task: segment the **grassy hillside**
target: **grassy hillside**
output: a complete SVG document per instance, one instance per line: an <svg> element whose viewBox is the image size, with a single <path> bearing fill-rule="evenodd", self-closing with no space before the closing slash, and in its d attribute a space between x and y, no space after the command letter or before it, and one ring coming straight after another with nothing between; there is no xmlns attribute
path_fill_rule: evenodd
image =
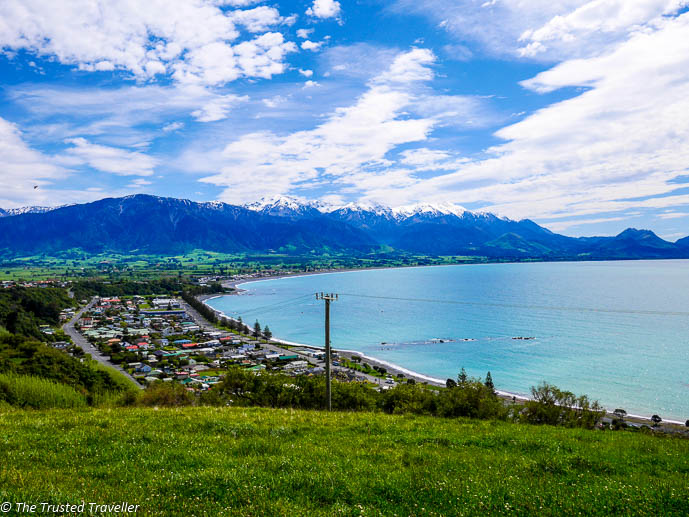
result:
<svg viewBox="0 0 689 517"><path fill-rule="evenodd" d="M542 515L650 515L689 515L689 441L675 438L471 420L358 413L331 413L284 410L229 408L188 408L184 409L150 409L19 411L0 410L0 501L129 503L142 505L138 515L478 515L499 514Z"/></svg>

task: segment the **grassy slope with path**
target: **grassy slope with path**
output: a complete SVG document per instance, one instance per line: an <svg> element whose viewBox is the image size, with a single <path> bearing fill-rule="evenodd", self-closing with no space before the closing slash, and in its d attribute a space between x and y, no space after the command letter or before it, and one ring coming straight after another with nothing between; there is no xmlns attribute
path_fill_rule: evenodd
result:
<svg viewBox="0 0 689 517"><path fill-rule="evenodd" d="M19 411L0 410L0 501L67 502L128 502L141 505L140 514L179 515L479 515L509 513L527 515L618 514L631 515L688 515L689 511L689 440L627 432L606 432L521 425L498 422L360 413L336 413L240 408L189 408L185 409L150 409Z"/></svg>

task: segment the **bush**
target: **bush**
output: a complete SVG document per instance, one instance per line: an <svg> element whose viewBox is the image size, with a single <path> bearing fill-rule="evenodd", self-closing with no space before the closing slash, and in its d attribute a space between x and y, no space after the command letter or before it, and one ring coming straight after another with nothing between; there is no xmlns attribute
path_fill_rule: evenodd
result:
<svg viewBox="0 0 689 517"><path fill-rule="evenodd" d="M574 427L593 428L605 412L597 401L590 402L587 396L576 397L573 393L560 390L555 386L543 382L537 387L532 387L532 400L527 401L524 408L519 415L519 419L524 422L534 424L562 425L568 427Z"/></svg>
<svg viewBox="0 0 689 517"><path fill-rule="evenodd" d="M432 415L436 413L438 406L438 401L436 395L431 391L423 388L414 384L399 384L391 389L383 392L380 404L381 409L387 413L395 414L408 413Z"/></svg>
<svg viewBox="0 0 689 517"><path fill-rule="evenodd" d="M86 398L70 386L30 375L11 374L0 374L0 400L17 407L38 409L59 408L75 408L87 406Z"/></svg>
<svg viewBox="0 0 689 517"><path fill-rule="evenodd" d="M182 385L176 383L157 381L144 391L140 395L138 400L140 405L145 406L159 406L166 407L189 406L195 402L195 396L191 393Z"/></svg>
<svg viewBox="0 0 689 517"><path fill-rule="evenodd" d="M508 409L502 400L496 396L492 388L477 380L469 380L451 389L444 390L439 396L438 407L438 415L445 417L466 417L486 419L492 418L503 419L507 417Z"/></svg>

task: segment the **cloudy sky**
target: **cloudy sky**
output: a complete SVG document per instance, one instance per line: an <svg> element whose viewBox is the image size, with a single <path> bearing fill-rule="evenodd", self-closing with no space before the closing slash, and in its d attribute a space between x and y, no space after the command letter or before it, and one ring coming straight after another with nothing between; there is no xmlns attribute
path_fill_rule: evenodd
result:
<svg viewBox="0 0 689 517"><path fill-rule="evenodd" d="M571 235L614 234L629 226L652 229L671 241L689 234L689 0L302 0L274 2L255 0L5 0L0 5L0 207L55 205L139 193L242 203L278 193L333 202L364 201L397 205L418 202L448 201L518 219L528 217L552 229Z"/></svg>

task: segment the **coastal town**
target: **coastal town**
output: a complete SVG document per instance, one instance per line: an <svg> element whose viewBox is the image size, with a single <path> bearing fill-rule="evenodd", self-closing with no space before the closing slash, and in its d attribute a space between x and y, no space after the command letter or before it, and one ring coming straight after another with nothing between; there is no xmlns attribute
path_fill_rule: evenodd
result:
<svg viewBox="0 0 689 517"><path fill-rule="evenodd" d="M271 338L269 328L247 327L240 321L232 320L232 325L214 325L181 298L154 295L136 296L95 297L77 312L70 308L62 311L63 328L67 336L87 354L106 365L115 367L142 387L157 381L178 382L193 391L206 391L219 382L228 367L237 367L256 372L264 370L279 371L289 375L323 375L325 371L325 352L319 348L284 344ZM333 376L342 381L372 382L387 390L406 378L402 373L393 378L384 367L363 362L356 354L333 352ZM58 341L52 345L63 349L71 345L65 341Z"/></svg>

